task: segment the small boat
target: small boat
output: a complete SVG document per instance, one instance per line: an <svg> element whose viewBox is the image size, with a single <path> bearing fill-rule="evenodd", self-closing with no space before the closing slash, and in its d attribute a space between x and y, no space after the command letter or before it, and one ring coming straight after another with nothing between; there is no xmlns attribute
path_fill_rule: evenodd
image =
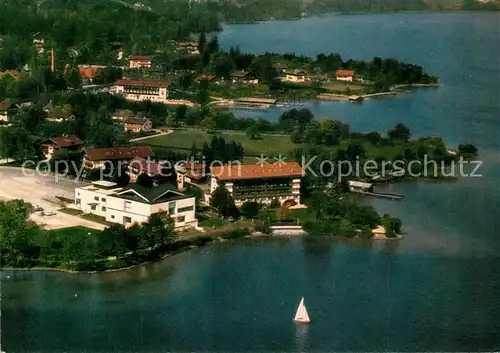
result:
<svg viewBox="0 0 500 353"><path fill-rule="evenodd" d="M308 315L307 310L304 303L304 299L303 296L300 302L295 316L293 320L294 323L307 324L309 324L311 321Z"/></svg>

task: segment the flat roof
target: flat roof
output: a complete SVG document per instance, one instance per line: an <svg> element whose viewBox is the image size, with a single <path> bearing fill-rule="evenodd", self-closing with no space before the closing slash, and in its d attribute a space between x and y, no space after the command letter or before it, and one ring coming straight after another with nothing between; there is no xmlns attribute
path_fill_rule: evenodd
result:
<svg viewBox="0 0 500 353"><path fill-rule="evenodd" d="M103 180L98 180L100 181L95 181L91 183L94 185L105 187L112 187L117 185L117 183Z"/></svg>

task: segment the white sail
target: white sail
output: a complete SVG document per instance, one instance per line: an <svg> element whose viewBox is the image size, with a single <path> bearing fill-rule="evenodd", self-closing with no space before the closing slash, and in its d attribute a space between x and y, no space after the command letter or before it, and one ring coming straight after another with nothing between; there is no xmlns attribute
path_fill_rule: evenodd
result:
<svg viewBox="0 0 500 353"><path fill-rule="evenodd" d="M304 299L303 296L300 302L295 316L293 321L297 323L310 323L311 321L308 315L307 310L304 303Z"/></svg>

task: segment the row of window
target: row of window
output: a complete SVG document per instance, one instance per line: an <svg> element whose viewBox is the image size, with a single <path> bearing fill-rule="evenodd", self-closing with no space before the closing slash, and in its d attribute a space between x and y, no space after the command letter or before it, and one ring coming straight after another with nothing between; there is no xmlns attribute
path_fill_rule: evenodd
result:
<svg viewBox="0 0 500 353"><path fill-rule="evenodd" d="M150 95L159 95L159 88L147 87L142 87L128 86L124 88L124 92L127 93L137 94Z"/></svg>
<svg viewBox="0 0 500 353"><path fill-rule="evenodd" d="M99 201L99 197L97 196L95 196L94 199L95 201ZM106 198L101 198L102 203L103 202L106 202Z"/></svg>
<svg viewBox="0 0 500 353"><path fill-rule="evenodd" d="M193 206L188 206L186 207L178 208L177 213L181 213L191 211L195 210Z"/></svg>

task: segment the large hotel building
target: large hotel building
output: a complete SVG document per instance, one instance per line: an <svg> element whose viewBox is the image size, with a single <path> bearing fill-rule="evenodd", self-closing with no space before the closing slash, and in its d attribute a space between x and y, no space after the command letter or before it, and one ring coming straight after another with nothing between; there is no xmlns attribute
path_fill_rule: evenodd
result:
<svg viewBox="0 0 500 353"><path fill-rule="evenodd" d="M113 88L113 93L115 94L122 95L126 100L141 101L148 101L162 103L167 103L168 91L169 83L162 81L129 80L123 79L117 82Z"/></svg>
<svg viewBox="0 0 500 353"><path fill-rule="evenodd" d="M210 195L221 185L224 185L226 189L230 192L237 205L250 201L269 204L274 200L278 200L282 204L289 206L300 205L300 191L301 179L304 175L304 171L298 163L294 162L285 162L287 163L264 164L237 164L225 166L216 166L211 168L210 179Z"/></svg>

